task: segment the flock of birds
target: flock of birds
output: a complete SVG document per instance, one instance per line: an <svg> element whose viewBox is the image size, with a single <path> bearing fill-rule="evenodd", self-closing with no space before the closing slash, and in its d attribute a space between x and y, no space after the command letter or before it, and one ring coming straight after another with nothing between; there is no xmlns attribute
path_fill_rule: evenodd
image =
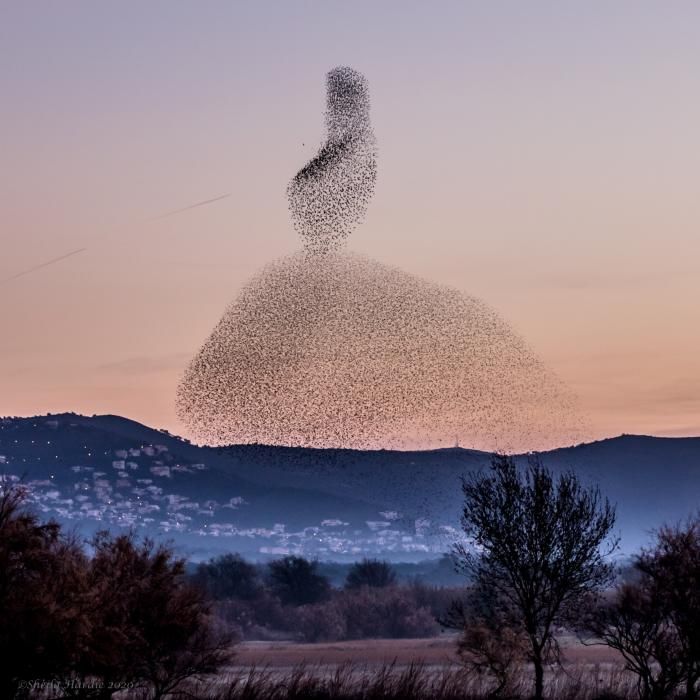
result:
<svg viewBox="0 0 700 700"><path fill-rule="evenodd" d="M363 76L350 68L340 67L329 72L327 79L326 142L315 157L298 172L290 182L287 193L291 215L295 227L302 237L307 251L311 253L326 253L339 250L354 227L361 222L374 191L377 172L376 144L369 116L369 93L367 83Z"/></svg>
<svg viewBox="0 0 700 700"><path fill-rule="evenodd" d="M576 441L584 434L573 396L502 319L482 301L343 249L351 230L362 220L374 190L377 171L376 144L369 117L369 93L365 77L348 67L332 69L327 78L326 140L316 156L291 179L287 192L292 220L305 245L302 251L269 264L243 288L188 367L177 391L177 412L195 438L211 444L258 443L327 448L403 448L464 444L477 449L504 451L542 449Z"/></svg>

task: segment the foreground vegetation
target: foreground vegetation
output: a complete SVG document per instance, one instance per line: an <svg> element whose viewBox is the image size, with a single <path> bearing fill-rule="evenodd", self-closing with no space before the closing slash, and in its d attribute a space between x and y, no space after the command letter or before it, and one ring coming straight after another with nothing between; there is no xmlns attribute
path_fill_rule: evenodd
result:
<svg viewBox="0 0 700 700"><path fill-rule="evenodd" d="M195 697L212 700L481 700L493 697L493 683L487 678L476 676L464 668L431 669L419 661L402 668L390 664L375 668L346 664L331 668L301 665L282 675L263 669L254 668L239 674L225 674L214 683L191 688ZM632 700L638 697L634 678L620 669L608 670L572 668L546 677L545 689L547 696L559 700ZM531 692L531 685L525 673L520 681L512 690L511 698L528 698Z"/></svg>
<svg viewBox="0 0 700 700"><path fill-rule="evenodd" d="M26 697L39 690L52 696L108 698L122 690L148 689L151 698L161 698L179 689L187 679L217 671L231 659L232 636L218 626L204 594L184 578L184 562L173 558L172 551L148 540L138 543L132 535L113 536L102 531L90 543L91 557L75 538L62 532L57 523L41 523L35 515L23 509L24 489L0 482L0 698Z"/></svg>

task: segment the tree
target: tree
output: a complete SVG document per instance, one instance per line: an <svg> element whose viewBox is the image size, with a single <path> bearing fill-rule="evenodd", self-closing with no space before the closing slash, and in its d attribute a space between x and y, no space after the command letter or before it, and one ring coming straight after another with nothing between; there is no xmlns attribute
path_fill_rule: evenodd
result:
<svg viewBox="0 0 700 700"><path fill-rule="evenodd" d="M621 654L625 662L625 668L637 676L639 696L645 700L662 700L672 696L684 677L683 649L675 629L670 625L647 579L633 584L628 583L620 586L614 601L595 610L589 629L598 639Z"/></svg>
<svg viewBox="0 0 700 700"><path fill-rule="evenodd" d="M57 522L41 523L35 515L26 509L27 492L24 487L5 479L0 479L0 611L0 659L0 696L10 698L27 693L20 690L20 682L35 679L51 680L72 663L89 624L83 613L88 591L85 570L86 559L75 539L63 536Z"/></svg>
<svg viewBox="0 0 700 700"><path fill-rule="evenodd" d="M317 573L318 561L311 562L301 557L291 555L269 562L268 567L268 582L274 594L278 596L282 604L301 605L317 603L327 598L330 591L329 580Z"/></svg>
<svg viewBox="0 0 700 700"><path fill-rule="evenodd" d="M683 651L685 695L690 700L698 697L697 686L700 676L700 521L697 516L683 525L662 527L657 533L657 541L652 549L643 551L636 561L636 567L651 588L652 594L677 636Z"/></svg>
<svg viewBox="0 0 700 700"><path fill-rule="evenodd" d="M156 546L149 538L138 543L132 533L115 536L101 531L92 542L94 554L88 565L88 584L92 594L88 614L91 623L89 632L82 646L82 654L63 680L66 686L82 686L85 679L98 678L102 687L99 697L110 697L121 688L131 688L133 683L149 687L155 699L177 690L186 680L215 672L231 658L232 640L223 630L217 629L202 591L185 580L183 560L174 559L172 550L163 545Z"/></svg>
<svg viewBox="0 0 700 700"><path fill-rule="evenodd" d="M363 558L363 560L354 564L347 573L345 584L345 589L358 589L364 586L379 588L387 587L396 583L396 575L389 562L376 559Z"/></svg>
<svg viewBox="0 0 700 700"><path fill-rule="evenodd" d="M476 588L488 593L498 610L511 620L515 635L523 634L527 640L527 655L535 671L534 696L538 700L543 697L544 664L559 659L559 649L554 633L558 626L575 622L585 608L613 578L613 567L605 559L617 546L617 540L608 540L615 521L615 510L597 488L585 489L573 472L565 473L557 478L534 457L521 472L512 457L495 456L489 473L474 473L463 479L462 486L465 499L461 525L471 545L456 544L455 552L462 569L471 574ZM608 546L605 552L600 552L607 540Z"/></svg>
<svg viewBox="0 0 700 700"><path fill-rule="evenodd" d="M257 569L254 565L246 561L238 554L226 554L209 560L209 562L199 564L193 578L195 582L206 590L211 597L218 599L233 598L248 601L252 600L260 596L262 588Z"/></svg>
<svg viewBox="0 0 700 700"><path fill-rule="evenodd" d="M614 601L600 610L590 627L594 634L623 655L628 669L638 675L641 697L657 699L669 696L681 686L687 699L692 700L698 697L698 682L700 678L700 520L696 516L683 526L664 526L657 533L657 538L653 548L642 551L635 559L633 580L621 586Z"/></svg>
<svg viewBox="0 0 700 700"><path fill-rule="evenodd" d="M43 523L26 508L26 490L19 485L0 480L0 657L0 697L11 698L29 694L19 683L39 679L58 684L65 696L109 698L124 687L148 686L156 699L176 690L187 679L215 671L231 657L231 638L215 626L202 591L185 581L183 560L175 560L170 549L147 540L137 544L133 535L112 536L104 531L93 540L94 555L88 559L76 537L67 536L56 522Z"/></svg>

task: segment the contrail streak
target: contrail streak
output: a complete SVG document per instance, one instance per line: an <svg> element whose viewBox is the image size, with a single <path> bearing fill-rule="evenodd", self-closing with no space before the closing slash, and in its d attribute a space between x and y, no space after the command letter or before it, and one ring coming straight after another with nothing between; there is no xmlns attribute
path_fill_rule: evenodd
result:
<svg viewBox="0 0 700 700"><path fill-rule="evenodd" d="M85 251L88 248L81 248L69 252L65 254L29 268L7 278L0 280L0 285L7 283L45 267L49 266L70 257Z"/></svg>
<svg viewBox="0 0 700 700"><path fill-rule="evenodd" d="M227 194L221 195L214 198L195 203L188 206L165 213L152 218L147 221L153 221L165 218L185 211L212 203L226 198L232 195L228 192Z"/></svg>
<svg viewBox="0 0 700 700"><path fill-rule="evenodd" d="M88 248L84 247L69 252L60 256L22 271L4 279L0 280L0 286L10 282L40 269L58 262L87 250ZM231 196L231 192L217 197L195 203L182 208L170 211L147 220L145 222L150 222L165 218L195 208L213 203Z"/></svg>

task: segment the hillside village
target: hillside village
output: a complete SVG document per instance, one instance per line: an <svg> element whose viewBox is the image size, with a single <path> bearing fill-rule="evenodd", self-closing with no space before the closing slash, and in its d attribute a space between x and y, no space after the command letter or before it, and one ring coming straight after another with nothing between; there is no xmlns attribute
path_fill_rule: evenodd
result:
<svg viewBox="0 0 700 700"><path fill-rule="evenodd" d="M235 548L263 555L298 553L323 557L352 556L375 551L389 551L438 555L442 548L428 536L429 520L419 518L413 522L413 533L406 530L397 511L367 509L365 520L352 522L329 511L321 518L308 517L308 524L287 521L282 512L268 508L269 494L260 488L251 496L249 483L242 493L237 492L225 474L203 461L193 461L176 452L178 448L199 449L164 432L164 441L147 443L85 428L82 418L48 416L30 419L3 418L0 422L0 469L10 481L22 481L28 490L30 503L45 518L54 518L87 533L102 528L144 529L151 534L175 539L199 550L203 541L222 540L220 547ZM256 508L258 499L265 501L264 508Z"/></svg>

